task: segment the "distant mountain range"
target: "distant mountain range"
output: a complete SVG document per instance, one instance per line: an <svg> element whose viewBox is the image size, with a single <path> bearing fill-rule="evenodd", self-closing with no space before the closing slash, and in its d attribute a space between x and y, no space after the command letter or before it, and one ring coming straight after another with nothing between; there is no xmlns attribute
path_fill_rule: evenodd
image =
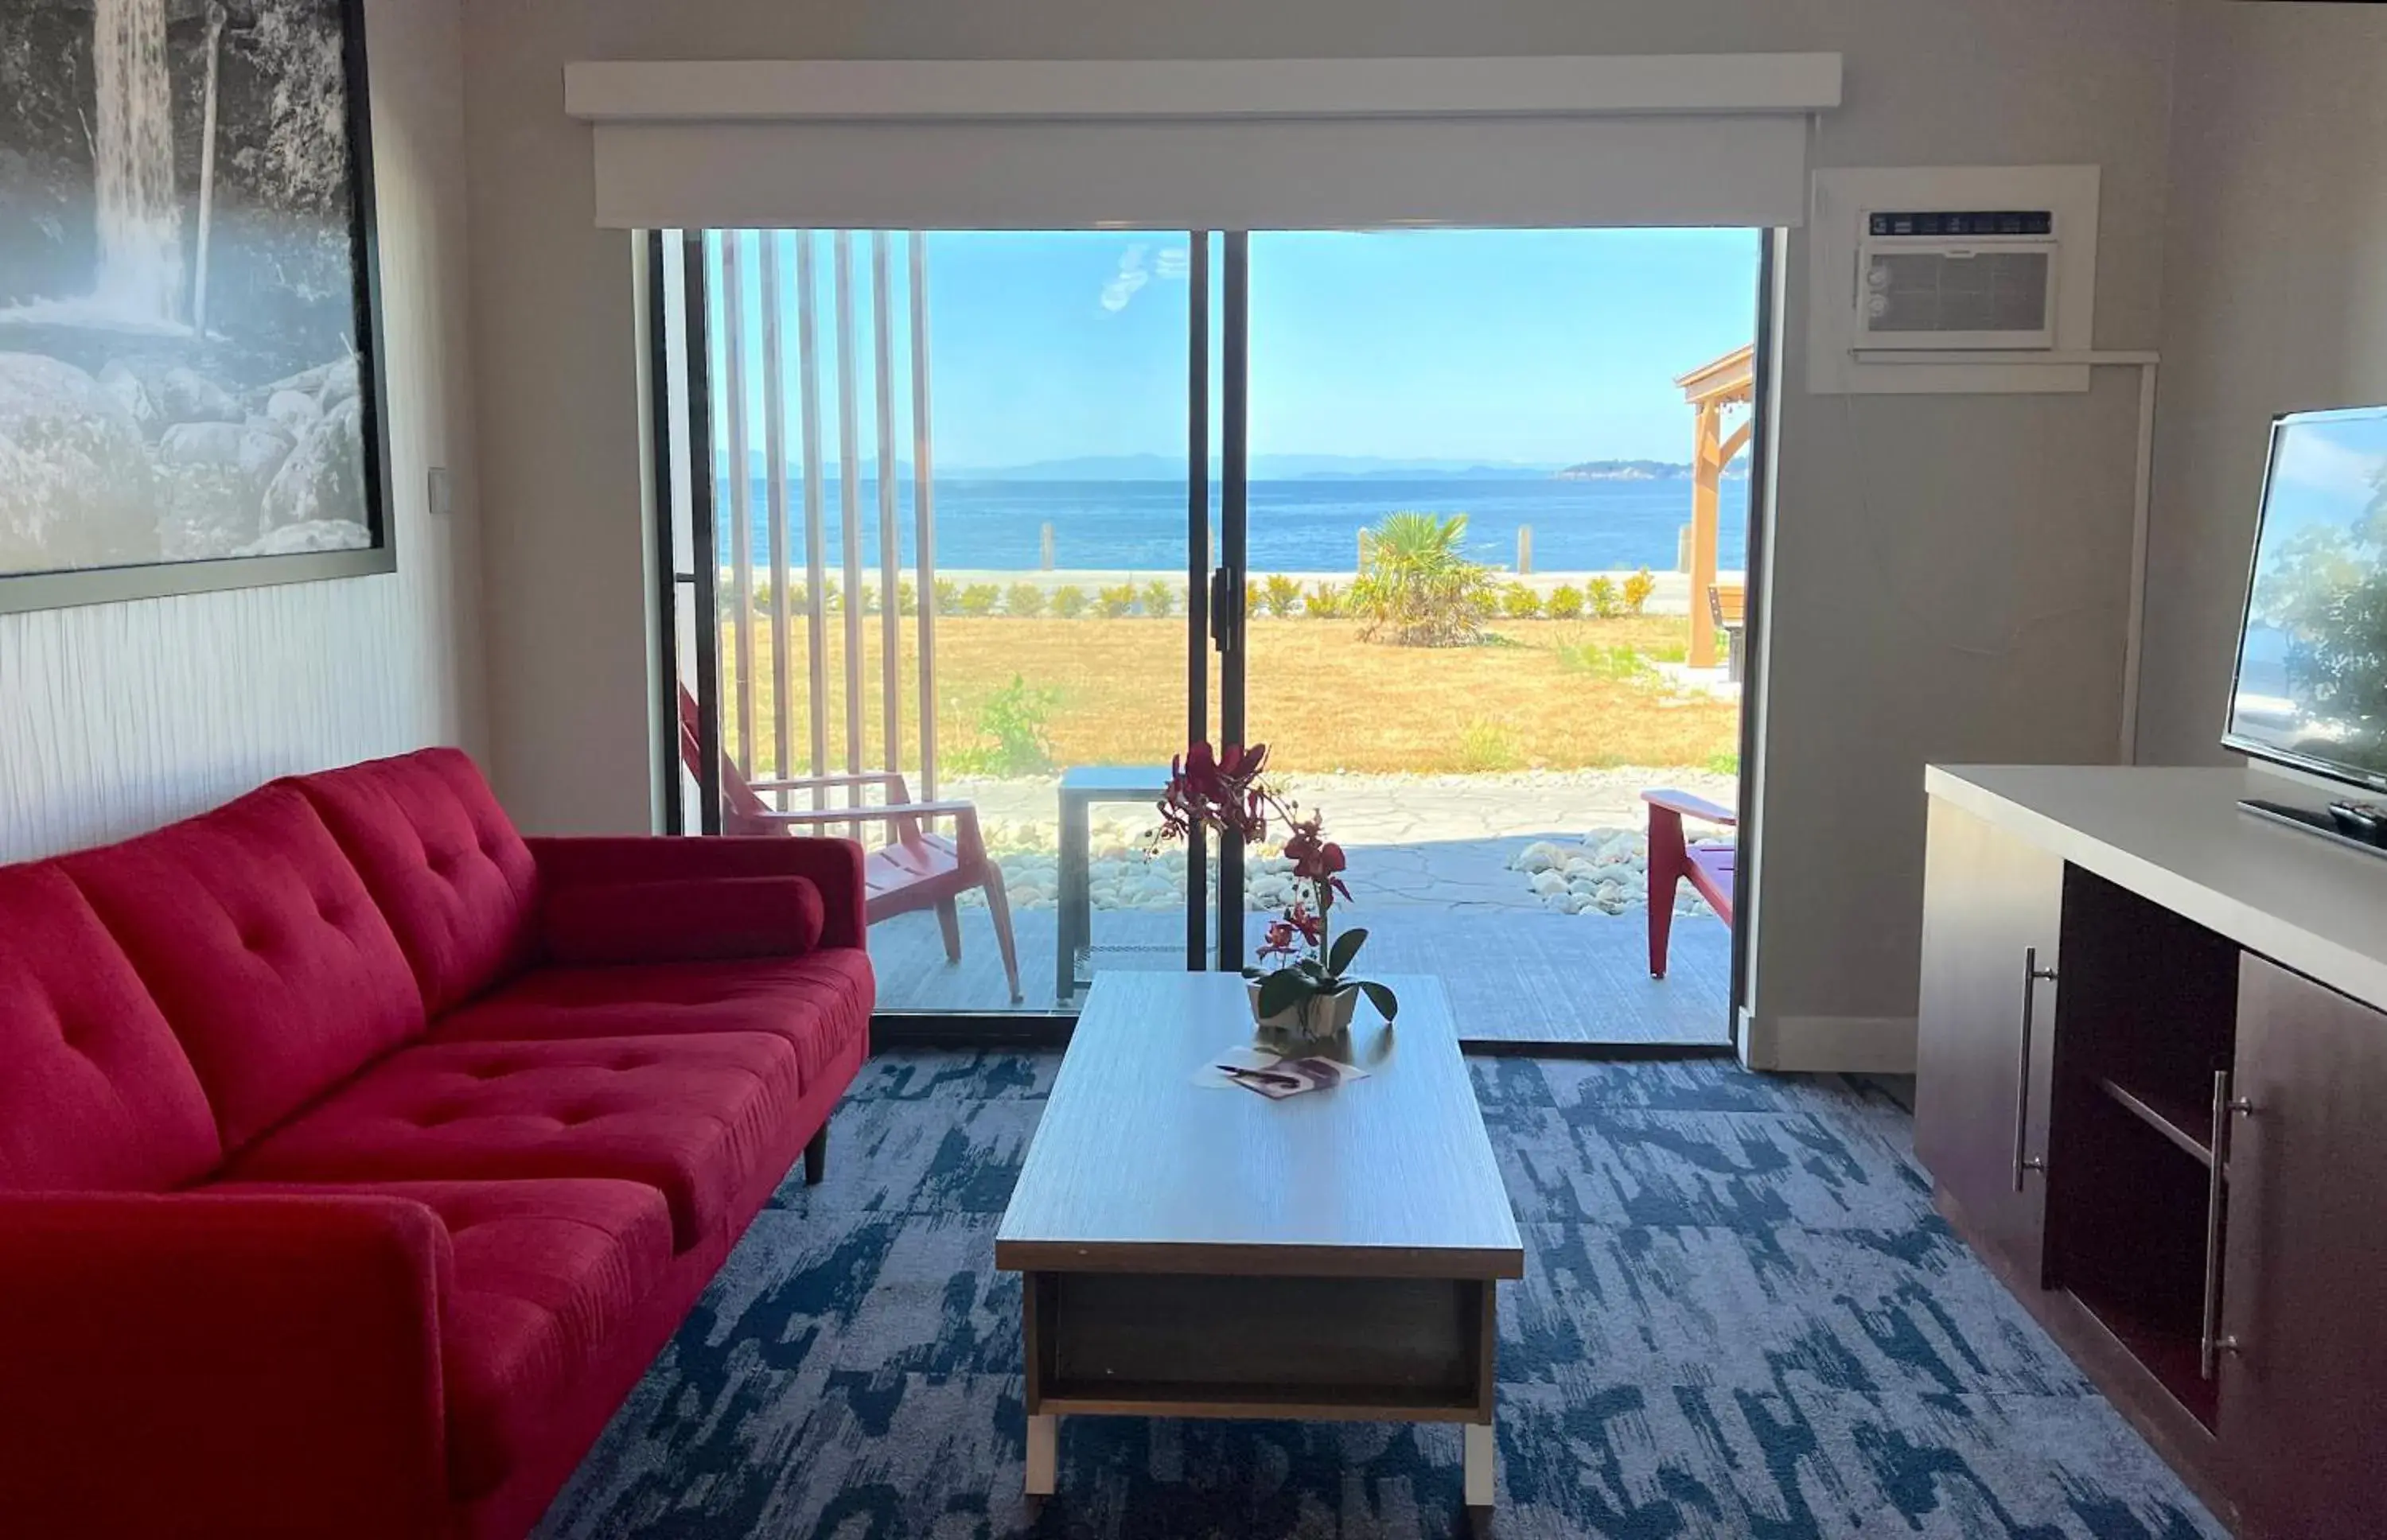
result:
<svg viewBox="0 0 2387 1540"><path fill-rule="evenodd" d="M1583 462L1565 467L1555 473L1557 479L1572 481L1658 481L1682 479L1691 475L1693 468L1688 462L1670 462L1647 460L1605 460Z"/></svg>
<svg viewBox="0 0 2387 1540"><path fill-rule="evenodd" d="M1602 460L1564 466L1548 463L1307 454L1264 454L1252 456L1249 474L1256 481L1321 480L1475 481L1574 480L1657 481L1688 477L1690 465L1648 460ZM1182 481L1188 473L1185 459L1153 453L1063 458L1006 466L940 465L940 478L964 481L1083 482ZM755 478L765 475L765 462L758 453L750 460ZM898 475L907 480L914 473L911 463L898 461ZM1214 459L1209 472L1216 478L1220 468Z"/></svg>

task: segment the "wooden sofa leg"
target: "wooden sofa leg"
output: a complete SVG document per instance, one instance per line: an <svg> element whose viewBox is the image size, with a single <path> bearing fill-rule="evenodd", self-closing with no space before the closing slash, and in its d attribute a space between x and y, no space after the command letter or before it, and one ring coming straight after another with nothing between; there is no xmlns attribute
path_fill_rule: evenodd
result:
<svg viewBox="0 0 2387 1540"><path fill-rule="evenodd" d="M804 1178L807 1186L818 1185L825 1178L827 1129L825 1125L805 1146L803 1154Z"/></svg>

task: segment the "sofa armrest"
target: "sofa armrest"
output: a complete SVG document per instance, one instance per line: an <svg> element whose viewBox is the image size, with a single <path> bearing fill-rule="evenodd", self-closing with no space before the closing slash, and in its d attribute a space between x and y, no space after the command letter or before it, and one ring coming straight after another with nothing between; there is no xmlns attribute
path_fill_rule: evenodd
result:
<svg viewBox="0 0 2387 1540"><path fill-rule="evenodd" d="M408 1201L362 1195L225 1196L175 1193L0 1195L0 1510L21 1534L413 1536L442 1533L448 1510L438 1306L452 1269L448 1238L431 1210Z"/></svg>
<svg viewBox="0 0 2387 1540"><path fill-rule="evenodd" d="M849 839L757 836L685 837L597 836L593 837L534 837L527 840L544 886L788 876L809 877L821 893L824 909L822 947L863 947L867 943L862 846Z"/></svg>

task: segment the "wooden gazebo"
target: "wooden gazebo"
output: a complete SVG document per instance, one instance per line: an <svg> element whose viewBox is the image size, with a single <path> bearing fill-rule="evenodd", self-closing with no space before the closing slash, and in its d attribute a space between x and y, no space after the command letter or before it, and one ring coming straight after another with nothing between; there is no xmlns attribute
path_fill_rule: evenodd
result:
<svg viewBox="0 0 2387 1540"><path fill-rule="evenodd" d="M1687 660L1689 667L1707 668L1717 664L1716 624L1711 609L1710 591L1716 583L1720 487L1724 471L1749 441L1752 419L1745 418L1727 435L1722 423L1727 409L1750 407L1754 396L1753 344L1737 349L1676 379L1695 414L1694 492L1689 560L1690 637Z"/></svg>

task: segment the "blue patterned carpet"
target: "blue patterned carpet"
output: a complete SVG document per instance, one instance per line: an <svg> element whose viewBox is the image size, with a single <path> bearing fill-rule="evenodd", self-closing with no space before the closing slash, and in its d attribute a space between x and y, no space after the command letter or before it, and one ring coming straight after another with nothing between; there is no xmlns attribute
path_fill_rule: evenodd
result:
<svg viewBox="0 0 2387 1540"><path fill-rule="evenodd" d="M1721 1061L1614 1063L1488 1058L1471 1062L1528 1249L1527 1277L1502 1289L1497 1535L1520 1537L2092 1536L2106 1540L2219 1536L2215 1522L1932 1213L1901 1109L1880 1092L1833 1078L1759 1079ZM874 1061L835 1119L826 1184L785 1187L555 1505L541 1533L557 1540L623 1536L1341 1536L1387 1540L1462 1534L1459 1432L1446 1426L1063 1420L1059 1496L1034 1512L1023 1502L1017 1285L990 1267L995 1225L1033 1130L1058 1055L906 1053Z"/></svg>

